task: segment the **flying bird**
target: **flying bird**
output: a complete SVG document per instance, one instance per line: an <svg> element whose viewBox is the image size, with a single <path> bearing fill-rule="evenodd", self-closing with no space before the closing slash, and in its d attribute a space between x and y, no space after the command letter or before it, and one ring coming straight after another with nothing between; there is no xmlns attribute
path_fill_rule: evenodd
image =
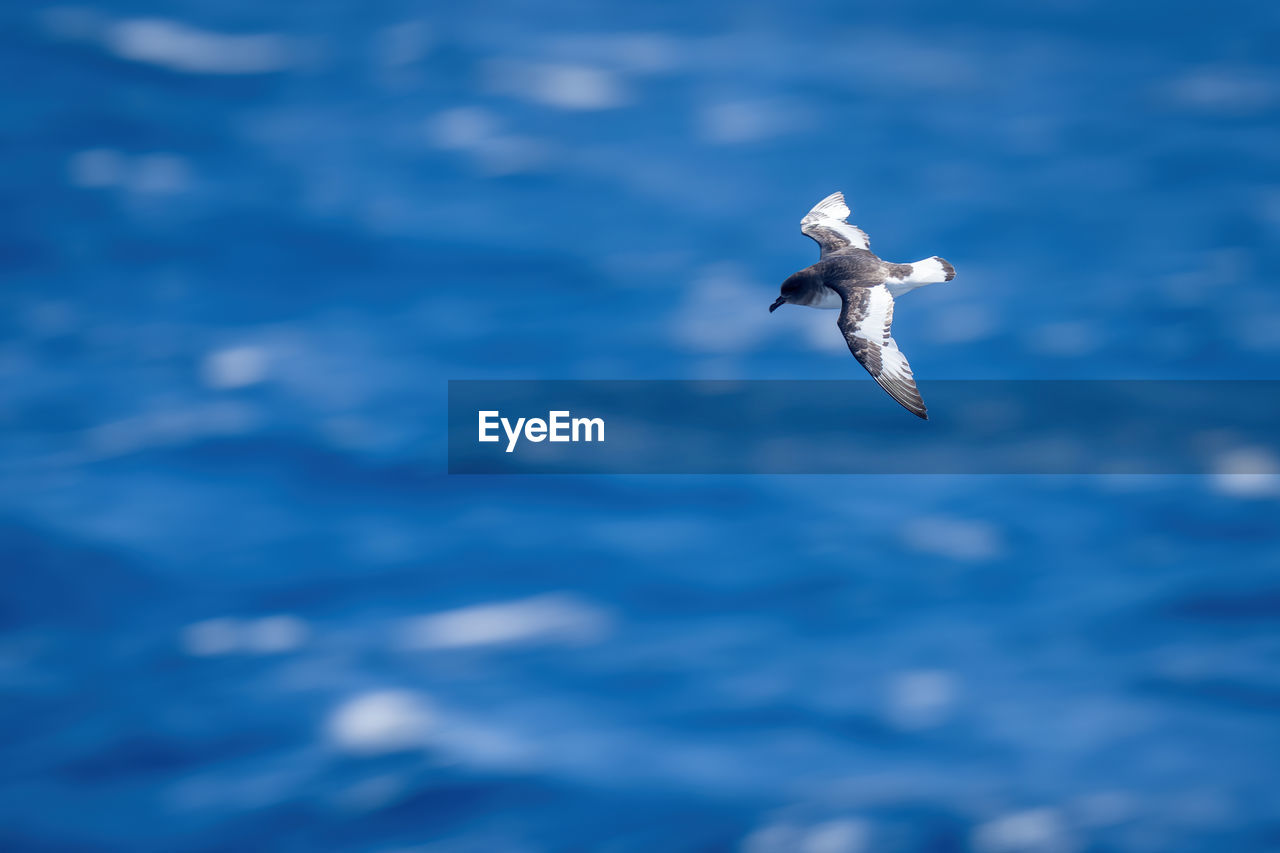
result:
<svg viewBox="0 0 1280 853"><path fill-rule="evenodd" d="M895 298L924 285L952 280L956 274L953 265L937 256L910 264L887 263L870 251L867 233L846 221L851 212L841 192L836 192L817 203L801 221L801 232L820 245L820 261L788 277L781 286L780 297L768 308L771 313L784 303L841 311L837 324L851 352L882 388L911 413L928 420L927 410L917 388L911 368L891 335Z"/></svg>

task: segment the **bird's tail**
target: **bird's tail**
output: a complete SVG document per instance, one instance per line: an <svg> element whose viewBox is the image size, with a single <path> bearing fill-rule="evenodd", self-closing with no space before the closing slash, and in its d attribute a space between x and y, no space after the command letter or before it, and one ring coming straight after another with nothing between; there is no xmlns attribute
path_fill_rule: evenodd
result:
<svg viewBox="0 0 1280 853"><path fill-rule="evenodd" d="M952 280L955 275L955 269L949 262L942 258L934 256L911 264L912 270L906 281L917 285L943 282Z"/></svg>
<svg viewBox="0 0 1280 853"><path fill-rule="evenodd" d="M903 277L890 276L886 281L890 294L895 298L927 284L938 283L952 280L955 275L954 267L944 259L936 256L904 266L911 270Z"/></svg>

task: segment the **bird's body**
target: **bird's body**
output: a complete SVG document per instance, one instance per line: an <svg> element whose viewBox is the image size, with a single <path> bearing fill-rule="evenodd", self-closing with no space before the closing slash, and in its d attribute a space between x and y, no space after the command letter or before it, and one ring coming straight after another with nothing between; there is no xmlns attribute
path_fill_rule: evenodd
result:
<svg viewBox="0 0 1280 853"><path fill-rule="evenodd" d="M870 251L866 233L845 221L850 213L842 194L837 192L817 204L802 220L801 230L821 246L820 261L790 276L782 285L782 292L769 311L785 303L840 310L838 325L853 355L895 400L921 418L927 419L927 411L917 389L911 369L891 336L894 300L921 285L952 280L955 268L941 258L933 257L911 264L887 263Z"/></svg>

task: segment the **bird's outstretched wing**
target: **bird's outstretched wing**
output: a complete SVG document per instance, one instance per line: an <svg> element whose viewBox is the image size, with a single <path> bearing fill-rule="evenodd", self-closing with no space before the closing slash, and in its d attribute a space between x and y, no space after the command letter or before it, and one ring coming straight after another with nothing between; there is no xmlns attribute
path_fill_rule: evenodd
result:
<svg viewBox="0 0 1280 853"><path fill-rule="evenodd" d="M927 419L927 411L916 385L911 368L891 336L894 301L886 286L882 284L869 287L850 286L841 288L843 305L838 325L851 352L870 374L897 402L920 418Z"/></svg>
<svg viewBox="0 0 1280 853"><path fill-rule="evenodd" d="M859 228L844 221L851 214L841 191L830 195L814 206L801 221L801 232L816 241L821 248L821 258L849 247L864 249L869 249L869 237Z"/></svg>

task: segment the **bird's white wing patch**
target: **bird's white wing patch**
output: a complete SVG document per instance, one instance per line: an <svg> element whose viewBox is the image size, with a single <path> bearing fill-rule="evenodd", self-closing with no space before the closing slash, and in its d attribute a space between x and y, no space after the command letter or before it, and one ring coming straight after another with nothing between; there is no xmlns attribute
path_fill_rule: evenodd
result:
<svg viewBox="0 0 1280 853"><path fill-rule="evenodd" d="M841 191L830 195L814 206L801 222L801 231L819 244L821 248L821 257L846 248L869 249L869 240L865 232L844 220L851 214Z"/></svg>
<svg viewBox="0 0 1280 853"><path fill-rule="evenodd" d="M852 288L849 292L838 324L852 353L876 381L903 406L918 416L927 419L926 409L918 390L909 364L891 336L894 305L894 299L884 284L871 287Z"/></svg>

